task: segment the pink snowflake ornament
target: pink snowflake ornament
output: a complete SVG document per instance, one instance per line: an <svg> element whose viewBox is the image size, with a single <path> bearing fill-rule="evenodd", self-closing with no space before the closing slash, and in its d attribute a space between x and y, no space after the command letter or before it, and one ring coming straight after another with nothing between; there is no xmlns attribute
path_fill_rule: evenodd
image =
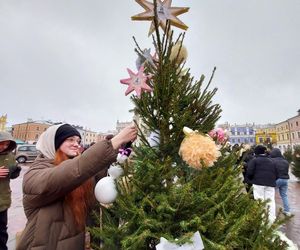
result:
<svg viewBox="0 0 300 250"><path fill-rule="evenodd" d="M121 83L124 84L128 85L128 87L125 93L126 96L133 91L135 91L138 97L140 98L142 91L151 92L152 90L152 88L148 85L147 85L146 81L152 77L151 75L146 75L144 72L144 66L141 66L137 73L135 73L129 69L127 69L130 78L120 80Z"/></svg>

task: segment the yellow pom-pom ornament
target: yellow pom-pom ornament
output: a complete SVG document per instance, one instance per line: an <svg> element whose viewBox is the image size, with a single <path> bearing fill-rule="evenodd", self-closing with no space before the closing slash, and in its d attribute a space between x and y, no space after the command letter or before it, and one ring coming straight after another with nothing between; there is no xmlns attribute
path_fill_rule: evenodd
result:
<svg viewBox="0 0 300 250"><path fill-rule="evenodd" d="M186 47L180 42L177 42L172 48L171 50L170 59L172 61L176 60L176 64L180 64L185 62L187 60L188 54Z"/></svg>
<svg viewBox="0 0 300 250"><path fill-rule="evenodd" d="M191 130L190 128L184 127L183 130L186 136L182 142L179 151L179 153L184 161L190 166L196 169L201 169L204 167L209 167L213 165L221 155L220 151L219 151L217 146L211 137L207 135L203 135L196 131Z"/></svg>

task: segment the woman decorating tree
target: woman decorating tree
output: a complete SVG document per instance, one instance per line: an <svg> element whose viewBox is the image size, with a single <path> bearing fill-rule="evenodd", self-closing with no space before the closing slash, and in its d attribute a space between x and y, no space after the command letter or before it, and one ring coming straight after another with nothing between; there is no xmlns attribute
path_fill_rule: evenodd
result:
<svg viewBox="0 0 300 250"><path fill-rule="evenodd" d="M128 126L110 140L104 140L97 143L88 149L81 155L79 153L81 136L79 132L69 124L61 124L49 127L41 136L37 143L37 148L41 153L24 176L23 183L23 200L24 210L28 221L19 241L17 250L42 249L60 250L71 249L84 249L85 239L85 228L86 216L93 200L93 194L94 182L92 177L100 172L105 170L115 161L119 148L124 144L130 141L135 141L137 134L137 130L134 125Z"/></svg>

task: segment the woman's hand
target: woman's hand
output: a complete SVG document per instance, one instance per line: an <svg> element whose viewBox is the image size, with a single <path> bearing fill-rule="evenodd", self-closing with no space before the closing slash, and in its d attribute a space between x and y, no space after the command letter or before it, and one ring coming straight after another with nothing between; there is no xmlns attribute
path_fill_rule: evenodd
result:
<svg viewBox="0 0 300 250"><path fill-rule="evenodd" d="M5 166L1 166L0 169L0 178L6 178L8 176L9 172L9 171Z"/></svg>
<svg viewBox="0 0 300 250"><path fill-rule="evenodd" d="M137 137L137 135L138 131L136 126L134 125L136 124L133 124L126 127L122 130L115 136L111 139L111 142L114 149L118 149L122 146L121 145L131 141L132 143Z"/></svg>

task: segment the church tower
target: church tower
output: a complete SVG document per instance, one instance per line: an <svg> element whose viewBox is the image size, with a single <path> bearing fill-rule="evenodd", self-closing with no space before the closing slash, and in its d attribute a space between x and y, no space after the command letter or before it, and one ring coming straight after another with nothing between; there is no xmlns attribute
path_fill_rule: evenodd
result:
<svg viewBox="0 0 300 250"><path fill-rule="evenodd" d="M5 131L6 129L7 117L7 113L6 115L2 115L0 118L0 131Z"/></svg>

